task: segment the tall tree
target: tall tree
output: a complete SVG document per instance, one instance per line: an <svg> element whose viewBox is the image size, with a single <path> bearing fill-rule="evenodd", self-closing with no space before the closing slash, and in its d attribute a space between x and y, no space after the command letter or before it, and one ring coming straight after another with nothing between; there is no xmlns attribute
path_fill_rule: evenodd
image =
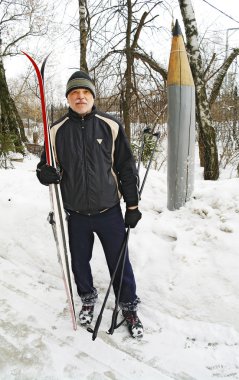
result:
<svg viewBox="0 0 239 380"><path fill-rule="evenodd" d="M88 68L87 59L87 48L88 38L89 28L90 24L89 23L88 10L86 0L78 0L79 2L79 19L80 39L80 69L88 73L89 72Z"/></svg>
<svg viewBox="0 0 239 380"><path fill-rule="evenodd" d="M196 93L196 117L199 129L199 144L201 164L204 168L204 179L209 180L216 180L219 176L219 171L218 154L216 140L216 134L212 124L212 118L206 88L203 63L199 47L199 42L197 25L193 8L190 0L179 0L180 7L184 23L187 41L186 46L190 59L190 64L195 85Z"/></svg>

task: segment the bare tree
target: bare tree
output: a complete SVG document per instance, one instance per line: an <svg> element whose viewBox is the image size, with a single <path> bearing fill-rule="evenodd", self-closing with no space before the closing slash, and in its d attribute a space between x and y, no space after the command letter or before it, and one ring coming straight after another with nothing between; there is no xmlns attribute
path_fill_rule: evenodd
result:
<svg viewBox="0 0 239 380"><path fill-rule="evenodd" d="M196 116L199 129L199 144L201 165L204 166L204 179L211 180L216 180L219 176L219 171L218 154L216 140L216 134L212 124L211 107L218 95L224 78L233 60L239 53L239 49L234 49L232 53L226 59L220 69L214 82L210 96L208 98L206 83L206 72L203 64L199 46L199 42L198 31L193 8L190 0L179 0L180 7L184 23L187 42L186 47L189 54L191 67L196 89ZM215 54L213 54L211 61L215 58Z"/></svg>
<svg viewBox="0 0 239 380"><path fill-rule="evenodd" d="M131 123L132 105L133 99L138 98L138 82L136 78L137 73L136 66L136 61L144 62L143 64L154 68L165 75L165 70L153 58L146 54L140 46L140 38L143 31L150 27L154 29L153 22L157 15L154 11L161 1L153 0L146 2L128 0L125 2L119 2L118 5L110 8L104 5L108 13L104 13L104 22L102 22L102 16L98 17L97 26L98 30L97 37L104 41L104 45L108 50L104 50L91 69L94 73L96 69L107 71L107 78L114 70L114 75L118 75L116 87L117 85L120 96L126 133L130 141L131 135ZM114 24L114 32L110 37L108 31ZM114 68L112 68L112 58L114 61ZM142 67L140 76L142 76Z"/></svg>
<svg viewBox="0 0 239 380"><path fill-rule="evenodd" d="M40 0L23 0L20 2L5 0L0 0L1 13L0 20L0 85L1 89L0 96L0 134L11 134L13 137L13 143L17 152L23 153L24 149L23 144L26 140L22 121L14 102L10 94L5 74L4 63L4 58L8 56L13 56L19 53L19 44L28 37L33 36L38 36L45 33L47 29L42 26L45 7L41 4Z"/></svg>

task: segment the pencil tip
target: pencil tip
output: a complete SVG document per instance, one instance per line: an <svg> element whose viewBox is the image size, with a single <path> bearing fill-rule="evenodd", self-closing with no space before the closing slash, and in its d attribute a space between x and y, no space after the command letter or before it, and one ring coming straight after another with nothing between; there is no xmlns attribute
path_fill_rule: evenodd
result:
<svg viewBox="0 0 239 380"><path fill-rule="evenodd" d="M183 35L182 34L182 32L178 21L177 18L173 29L173 36Z"/></svg>

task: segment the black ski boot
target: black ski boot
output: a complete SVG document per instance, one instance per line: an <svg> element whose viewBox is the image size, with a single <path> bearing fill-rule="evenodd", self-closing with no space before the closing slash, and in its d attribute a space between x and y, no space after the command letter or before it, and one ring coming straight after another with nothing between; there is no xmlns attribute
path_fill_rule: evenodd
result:
<svg viewBox="0 0 239 380"><path fill-rule="evenodd" d="M127 326L131 336L134 338L142 338L143 336L143 332L144 332L142 323L141 322L137 315L137 311L122 310L122 314L127 324Z"/></svg>
<svg viewBox="0 0 239 380"><path fill-rule="evenodd" d="M83 304L82 308L79 315L80 324L82 325L91 324L93 317L94 309L94 305L91 305Z"/></svg>

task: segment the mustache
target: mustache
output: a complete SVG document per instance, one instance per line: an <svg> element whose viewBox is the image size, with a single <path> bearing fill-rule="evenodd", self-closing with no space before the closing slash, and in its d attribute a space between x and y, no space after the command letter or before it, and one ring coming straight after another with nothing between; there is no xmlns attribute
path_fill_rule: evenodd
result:
<svg viewBox="0 0 239 380"><path fill-rule="evenodd" d="M75 101L75 104L87 104L87 101L78 99L78 100Z"/></svg>

